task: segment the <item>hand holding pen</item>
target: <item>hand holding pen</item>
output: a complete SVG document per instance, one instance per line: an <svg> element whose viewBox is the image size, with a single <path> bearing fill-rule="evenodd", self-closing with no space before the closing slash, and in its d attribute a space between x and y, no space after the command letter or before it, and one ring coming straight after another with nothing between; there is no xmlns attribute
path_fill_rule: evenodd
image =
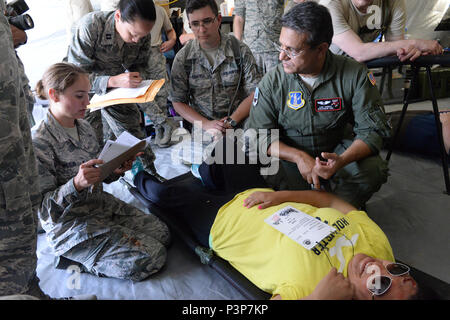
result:
<svg viewBox="0 0 450 320"><path fill-rule="evenodd" d="M122 65L124 72L120 74L115 76L111 76L108 81L108 88L135 88L139 86L143 79L141 77L139 72L131 72L126 68Z"/></svg>
<svg viewBox="0 0 450 320"><path fill-rule="evenodd" d="M77 175L73 178L73 182L75 189L79 192L86 188L91 187L100 181L101 171L98 165L103 163L103 161L99 159L93 159L81 164L78 171Z"/></svg>

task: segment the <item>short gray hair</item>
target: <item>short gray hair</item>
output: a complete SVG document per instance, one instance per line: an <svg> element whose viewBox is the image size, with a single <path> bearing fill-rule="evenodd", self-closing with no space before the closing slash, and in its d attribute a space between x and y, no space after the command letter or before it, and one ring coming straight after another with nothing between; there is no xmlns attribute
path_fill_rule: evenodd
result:
<svg viewBox="0 0 450 320"><path fill-rule="evenodd" d="M307 44L313 48L325 42L330 46L333 35L333 28L331 16L327 8L313 1L307 1L296 5L283 16L281 22L283 27L289 28L301 34L305 32L308 36Z"/></svg>

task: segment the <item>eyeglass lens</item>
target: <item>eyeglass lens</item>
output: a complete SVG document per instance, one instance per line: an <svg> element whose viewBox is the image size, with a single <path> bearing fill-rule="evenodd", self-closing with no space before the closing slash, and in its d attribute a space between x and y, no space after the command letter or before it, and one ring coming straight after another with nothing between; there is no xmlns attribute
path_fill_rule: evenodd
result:
<svg viewBox="0 0 450 320"><path fill-rule="evenodd" d="M375 295L381 295L385 293L389 288L391 285L392 280L389 277L385 276L377 276L379 277L374 277L371 286L367 288L370 291Z"/></svg>
<svg viewBox="0 0 450 320"><path fill-rule="evenodd" d="M207 27L213 23L216 18L216 17L212 18L207 18L203 20L199 21L193 21L191 24L192 27L197 28L201 26L202 24L205 27Z"/></svg>
<svg viewBox="0 0 450 320"><path fill-rule="evenodd" d="M407 266L399 263L391 263L386 266L387 271L392 275L397 276L399 276L408 273L410 270L411 269Z"/></svg>

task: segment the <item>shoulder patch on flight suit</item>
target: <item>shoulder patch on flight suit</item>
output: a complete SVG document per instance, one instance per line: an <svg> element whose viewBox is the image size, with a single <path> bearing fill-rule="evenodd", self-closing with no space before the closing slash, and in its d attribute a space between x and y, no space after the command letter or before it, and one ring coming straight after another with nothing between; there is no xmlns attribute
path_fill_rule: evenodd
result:
<svg viewBox="0 0 450 320"><path fill-rule="evenodd" d="M303 93L299 91L294 91L296 92L289 92L289 95L287 101L287 106L292 109L294 110L298 110L305 106L305 101L303 98Z"/></svg>
<svg viewBox="0 0 450 320"><path fill-rule="evenodd" d="M369 80L374 87L376 84L376 80L372 72L369 72L368 75Z"/></svg>
<svg viewBox="0 0 450 320"><path fill-rule="evenodd" d="M258 102L259 94L259 89L257 86L254 93L253 104L253 106L256 106Z"/></svg>
<svg viewBox="0 0 450 320"><path fill-rule="evenodd" d="M316 99L315 102L315 108L316 112L317 112L338 111L342 109L342 99L340 98L332 98L328 99Z"/></svg>

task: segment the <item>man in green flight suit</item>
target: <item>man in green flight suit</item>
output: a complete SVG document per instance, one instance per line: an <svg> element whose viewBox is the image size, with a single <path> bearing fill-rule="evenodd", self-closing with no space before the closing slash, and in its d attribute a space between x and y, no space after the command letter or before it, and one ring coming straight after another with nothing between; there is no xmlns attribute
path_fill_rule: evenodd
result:
<svg viewBox="0 0 450 320"><path fill-rule="evenodd" d="M388 173L387 163L378 156L384 140L391 135L391 129L382 110L383 104L372 75L365 66L349 58L334 55L328 49L334 33L330 14L326 8L314 2L306 2L296 6L283 16L279 47L281 64L264 76L255 93L247 128L259 129L258 141L254 144L267 145L267 155L281 159L280 169L272 181L282 181L273 188L284 189L318 189L326 185L330 191L358 207L364 206L368 199L386 182ZM273 139L272 129L279 129L279 139Z"/></svg>

